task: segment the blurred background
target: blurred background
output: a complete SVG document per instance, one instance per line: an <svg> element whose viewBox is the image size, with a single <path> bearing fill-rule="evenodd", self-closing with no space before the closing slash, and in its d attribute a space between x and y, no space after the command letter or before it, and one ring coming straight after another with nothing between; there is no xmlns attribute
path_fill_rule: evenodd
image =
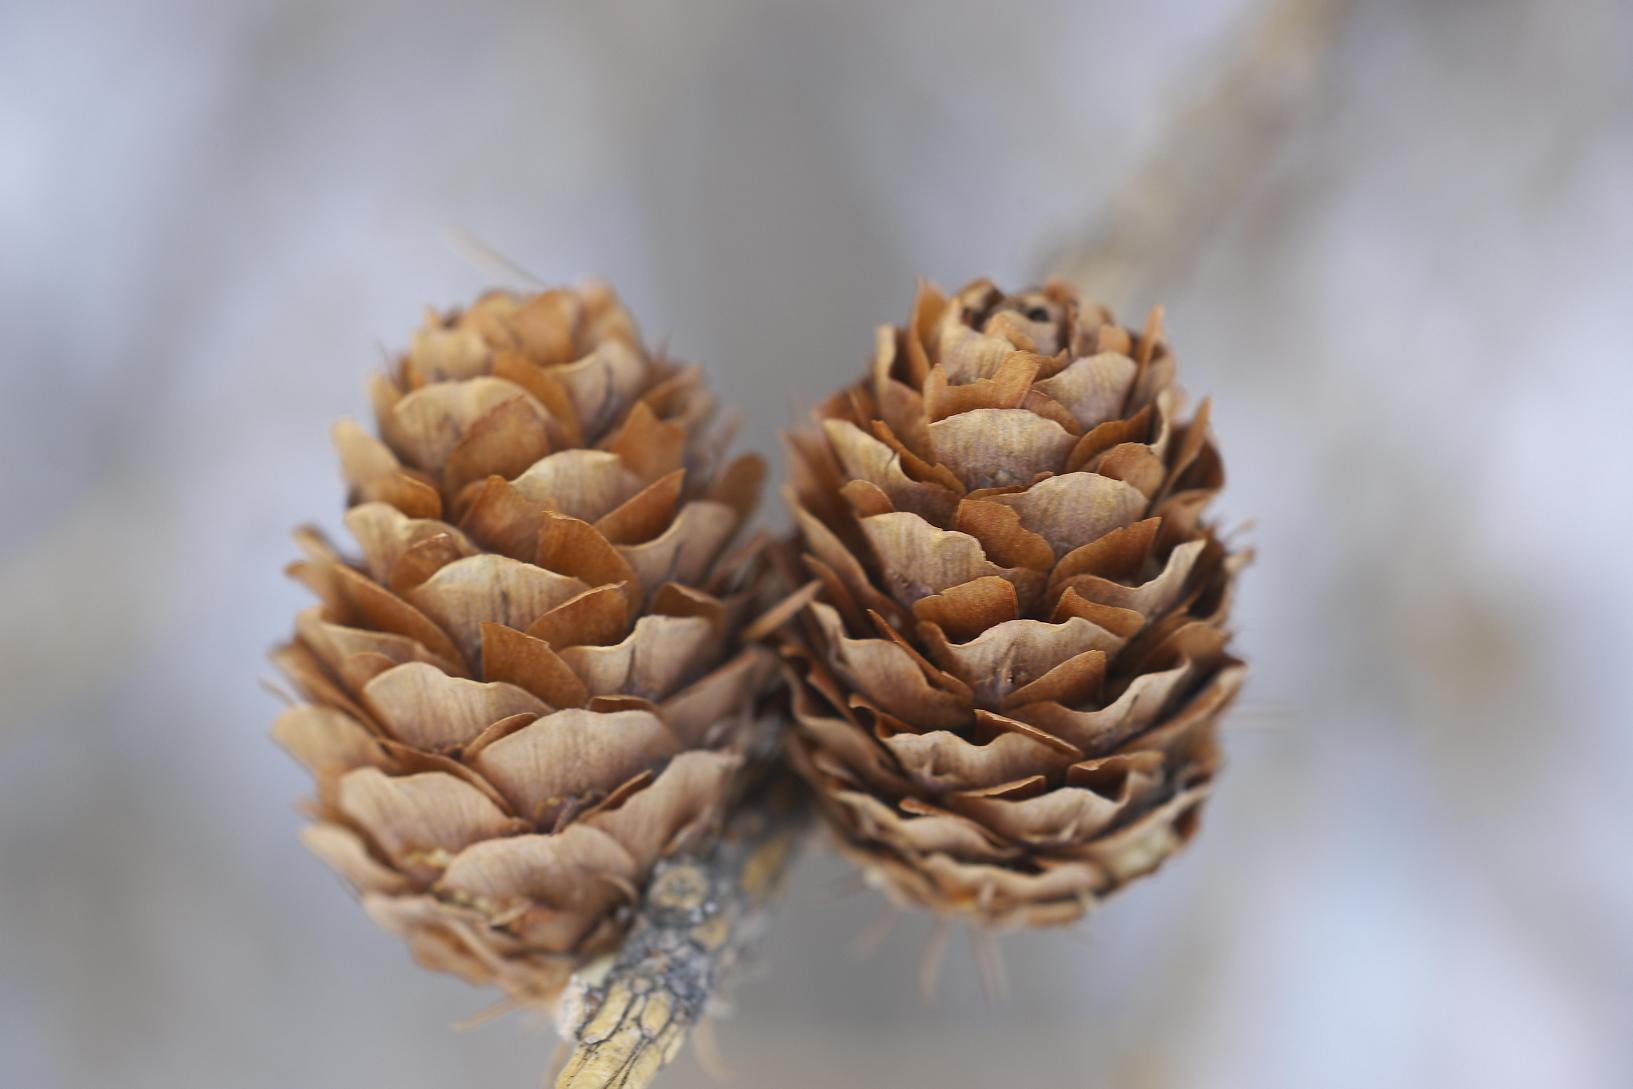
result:
<svg viewBox="0 0 1633 1089"><path fill-rule="evenodd" d="M1232 479L1223 508L1259 551L1241 599L1240 643L1256 671L1226 734L1230 768L1192 852L1075 929L1005 938L1014 999L989 1008L967 949L954 946L934 1008L920 1002L915 978L929 925L907 920L866 960L843 953L881 908L824 848L803 859L764 964L718 1037L741 1086L1610 1087L1633 1085L1633 824L1621 775L1633 762L1633 516L1627 424L1633 371L1633 7L1610 0L1323 3L1286 52L1245 45L1283 0L1044 3L610 3L36 2L0 0L0 462L5 465L0 551L0 1084L44 1088L536 1086L555 1046L550 1029L519 1015L455 1033L491 996L419 970L295 841L306 777L264 738L277 702L256 684L305 593L279 575L297 521L337 526L343 495L325 432L332 417L364 414L363 380L432 305L462 301L497 277L448 241L465 228L548 281L603 275L618 284L652 338L707 364L756 447L863 364L876 323L904 319L920 274L951 288L982 274L1012 285L1067 267L1119 299L1127 321L1162 300L1188 388L1211 393ZM688 1054L660 1085L711 1084Z"/></svg>

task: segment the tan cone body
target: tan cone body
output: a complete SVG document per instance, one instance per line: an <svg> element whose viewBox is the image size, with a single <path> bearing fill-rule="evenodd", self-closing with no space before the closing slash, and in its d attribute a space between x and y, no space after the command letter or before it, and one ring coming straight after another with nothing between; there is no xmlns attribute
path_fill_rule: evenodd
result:
<svg viewBox="0 0 1633 1089"><path fill-rule="evenodd" d="M274 656L305 700L278 718L274 736L313 772L318 790L306 843L354 886L373 918L405 938L422 964L499 986L523 1001L551 1001L574 966L617 943L627 912L657 858L712 831L750 748L764 739L754 712L774 670L764 650L739 645L738 630L756 604L761 568L755 549L726 550L752 510L764 467L751 456L718 468L722 440L708 428L714 409L696 368L678 368L644 350L629 316L607 288L592 286L533 295L487 294L462 314L431 315L392 374L373 383L379 440L348 420L333 431L353 504L344 517L359 554L346 559L311 529L298 535L307 557L291 569L321 600L297 618L295 639Z"/></svg>
<svg viewBox="0 0 1633 1089"><path fill-rule="evenodd" d="M1207 405L1184 423L1157 314L1142 333L1131 332L1060 284L1008 297L981 280L949 299L922 287L908 327L881 329L870 375L823 406L815 428L791 436L791 487L805 565L817 589L787 650L797 676L793 754L849 854L895 899L994 926L1064 923L1128 880L1152 870L1191 836L1216 766L1215 722L1239 686L1243 668L1225 652L1229 590L1239 559L1229 556L1201 515L1224 478L1207 426Z"/></svg>

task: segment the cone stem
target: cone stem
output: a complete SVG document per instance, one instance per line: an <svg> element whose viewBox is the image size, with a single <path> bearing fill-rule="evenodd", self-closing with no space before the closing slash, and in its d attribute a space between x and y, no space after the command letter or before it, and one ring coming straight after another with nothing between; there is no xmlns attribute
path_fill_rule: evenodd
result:
<svg viewBox="0 0 1633 1089"><path fill-rule="evenodd" d="M794 784L781 776L737 807L722 837L705 852L678 855L659 864L639 906L629 935L615 957L597 962L574 976L561 1005L560 1030L573 1049L556 1083L557 1089L644 1089L678 1052L687 1035L740 973L766 929L777 892L795 854L807 816L806 799Z"/></svg>

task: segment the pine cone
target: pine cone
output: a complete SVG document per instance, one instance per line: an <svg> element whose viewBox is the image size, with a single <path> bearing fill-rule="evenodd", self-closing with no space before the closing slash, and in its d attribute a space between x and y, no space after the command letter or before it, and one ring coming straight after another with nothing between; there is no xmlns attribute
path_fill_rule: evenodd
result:
<svg viewBox="0 0 1633 1089"><path fill-rule="evenodd" d="M795 673L793 759L812 786L845 851L894 899L992 926L1063 924L1135 876L1150 872L1191 837L1217 762L1214 724L1239 687L1244 667L1225 652L1229 590L1238 566L1202 518L1204 505L1223 483L1222 465L1208 434L1207 403L1184 425L1158 312L1137 336L1060 283L1010 296L979 280L949 299L923 286L906 328L881 328L869 377L832 398L817 414L820 427L790 436L793 504L813 595L785 651Z"/></svg>
<svg viewBox="0 0 1633 1089"><path fill-rule="evenodd" d="M759 458L742 457L716 473L724 441L708 427L715 409L695 367L678 367L644 350L629 315L604 286L520 296L491 292L462 313L430 316L391 376L377 376L372 392L382 442L347 420L333 430L352 502L344 520L362 555L348 561L310 528L296 535L308 557L290 568L322 601L298 616L295 639L273 656L307 701L280 716L273 735L315 774L317 795L305 842L351 883L377 922L403 936L423 965L505 988L517 1000L550 1002L583 959L614 946L654 861L713 832L746 764L771 740L757 724L757 706L776 670L767 650L738 646L743 619L757 608L763 563L754 547L723 555L751 512L764 470Z"/></svg>

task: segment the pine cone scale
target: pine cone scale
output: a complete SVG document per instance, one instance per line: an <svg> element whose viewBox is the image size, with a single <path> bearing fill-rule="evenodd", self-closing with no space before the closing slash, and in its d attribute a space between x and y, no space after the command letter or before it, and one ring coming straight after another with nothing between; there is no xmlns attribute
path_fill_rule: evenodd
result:
<svg viewBox="0 0 1633 1089"><path fill-rule="evenodd" d="M1226 651L1228 588L1237 566L1202 519L1202 508L1223 482L1205 405L1183 426L1159 311L1135 334L1061 284L1010 296L980 281L949 298L923 287L905 327L881 330L867 379L834 397L818 413L819 428L790 437L791 499L807 570L820 588L785 649L795 691L793 759L814 788L846 851L896 899L995 925L1065 922L1167 857L1190 837L1217 763L1213 727L1240 684L1242 669Z"/></svg>
<svg viewBox="0 0 1633 1089"><path fill-rule="evenodd" d="M318 790L305 843L353 886L376 921L402 935L423 964L507 989L518 1000L552 1002L575 965L615 945L646 876L661 857L711 835L761 739L760 708L774 673L769 652L741 642L741 624L759 608L766 567L757 548L726 554L750 514L764 469L751 457L722 466L701 371L648 355L622 306L602 287L526 297L490 293L461 314L432 314L394 370L371 384L381 439L346 421L332 432L353 502L344 521L362 554L352 561L312 530L298 535L306 556L290 569L320 600L297 619L295 640L273 655L305 700L280 716L272 733L313 775Z"/></svg>

